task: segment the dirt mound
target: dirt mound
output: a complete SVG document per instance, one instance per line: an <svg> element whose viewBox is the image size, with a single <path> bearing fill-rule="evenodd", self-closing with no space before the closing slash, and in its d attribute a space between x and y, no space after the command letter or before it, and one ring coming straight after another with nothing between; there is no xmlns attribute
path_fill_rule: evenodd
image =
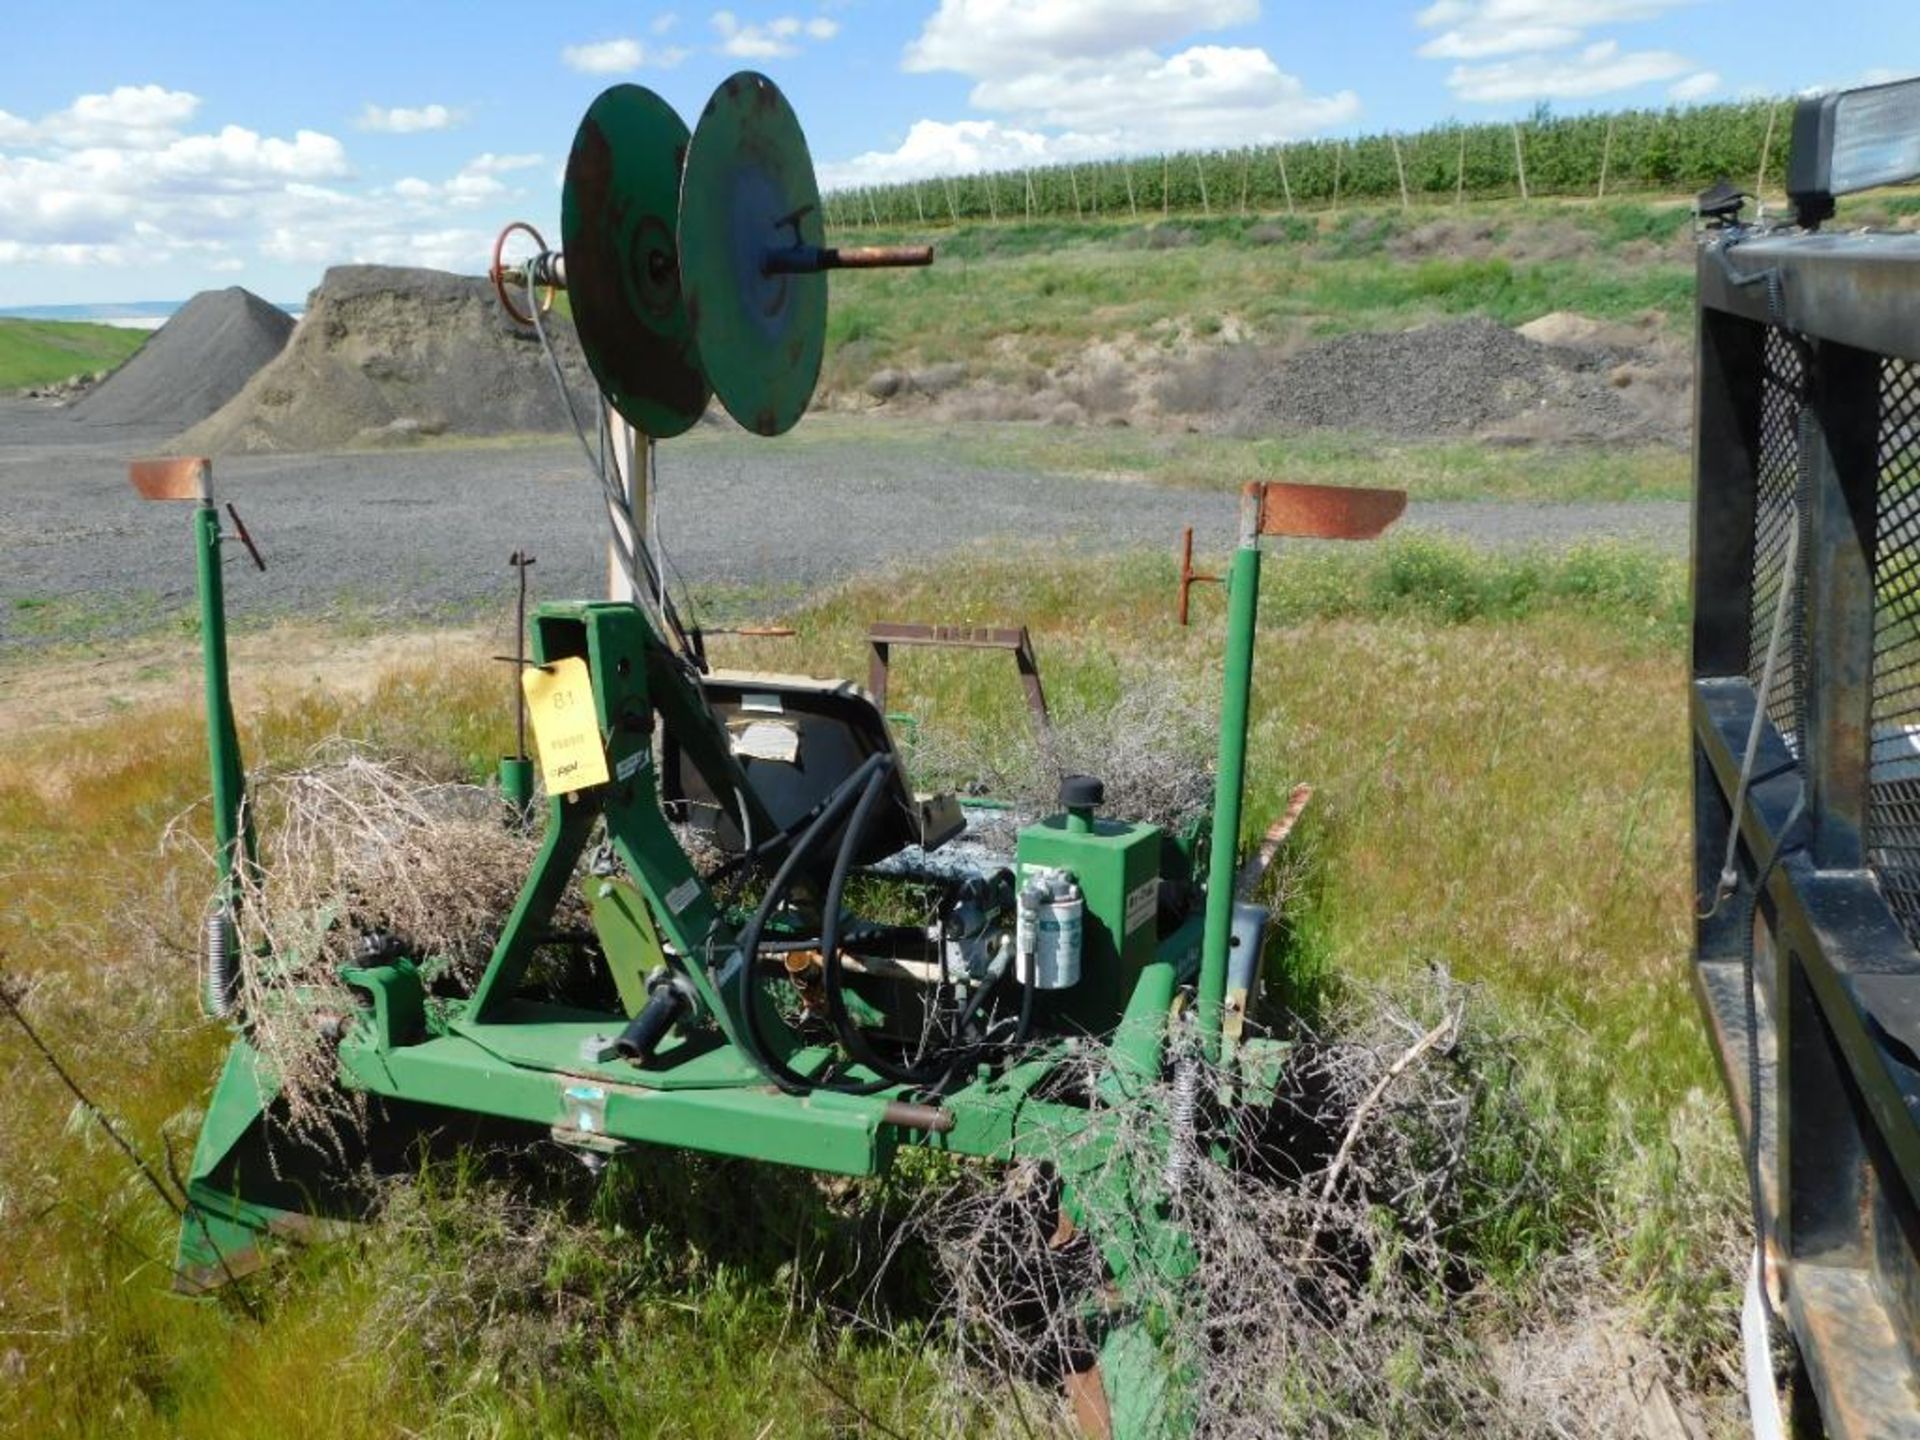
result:
<svg viewBox="0 0 1920 1440"><path fill-rule="evenodd" d="M120 367L71 406L73 418L91 427L148 426L188 427L208 417L232 399L254 374L280 354L295 324L288 314L238 286L200 293L187 302Z"/></svg>
<svg viewBox="0 0 1920 1440"><path fill-rule="evenodd" d="M1412 438L1454 435L1531 440L1643 441L1680 439L1685 433L1684 405L1676 413L1671 386L1650 383L1649 366L1605 346L1542 344L1485 318L1469 318L1397 333L1345 335L1276 359L1246 386L1230 414L1230 426L1243 434L1330 428Z"/></svg>
<svg viewBox="0 0 1920 1440"><path fill-rule="evenodd" d="M1616 350L1632 350L1648 343L1658 334L1658 316L1642 317L1638 323L1611 322L1569 311L1555 311L1517 327L1516 333L1537 343L1548 345L1602 348Z"/></svg>
<svg viewBox="0 0 1920 1440"><path fill-rule="evenodd" d="M325 450L349 446L405 443L429 434L484 435L560 429L568 423L534 335L513 325L501 311L486 280L431 270L381 266L332 267L309 298L306 316L279 357L257 373L226 406L180 438L180 448L210 453ZM571 325L556 313L547 323L583 419L593 414L593 387Z"/></svg>

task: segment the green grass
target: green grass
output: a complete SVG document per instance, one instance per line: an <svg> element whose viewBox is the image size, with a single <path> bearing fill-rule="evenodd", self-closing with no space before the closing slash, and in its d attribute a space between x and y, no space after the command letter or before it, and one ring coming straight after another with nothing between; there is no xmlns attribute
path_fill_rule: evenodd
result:
<svg viewBox="0 0 1920 1440"><path fill-rule="evenodd" d="M1182 217L1176 220L970 224L946 233L904 227L866 234L866 240L936 239L938 262L927 269L863 273L837 281L830 312L824 392L854 392L875 369L963 362L973 378L1018 383L1075 356L1092 343L1116 341L1178 353L1200 340L1279 342L1341 331L1393 329L1464 314L1484 314L1513 325L1561 309L1617 320L1657 314L1676 327L1690 319L1693 257L1684 233L1689 214L1671 202L1488 204L1455 210L1372 209L1318 217Z"/></svg>
<svg viewBox="0 0 1920 1440"><path fill-rule="evenodd" d="M137 350L146 338L146 332L97 324L0 318L0 390L52 384L79 375L114 368Z"/></svg>
<svg viewBox="0 0 1920 1440"><path fill-rule="evenodd" d="M1670 447L1497 447L1461 441L1394 441L1329 432L1259 439L1121 427L1071 428L977 421L939 425L904 421L884 426L830 416L812 418L789 442L854 449L893 448L984 468L1155 484L1195 490L1235 490L1254 480L1349 484L1363 476L1367 483L1405 489L1415 500L1549 503L1684 500L1690 495L1689 457ZM733 437L720 436L694 443L737 444Z"/></svg>
<svg viewBox="0 0 1920 1440"><path fill-rule="evenodd" d="M1596 1248L1613 1294L1698 1377L1731 1350L1734 1289L1719 1239L1740 1205L1739 1163L1683 976L1690 930L1684 578L1680 564L1609 546L1553 556L1496 555L1418 539L1374 548L1300 550L1269 569L1257 671L1248 831L1262 828L1298 779L1317 787L1300 839L1295 897L1276 941L1298 997L1354 985L1412 986L1435 965L1470 983L1523 1040L1520 1092L1550 1144L1476 1156L1492 1193L1505 1170L1534 1173L1530 1203L1480 1215L1469 1229L1485 1325L1524 1310L1560 1255ZM655 1434L689 1436L924 1434L941 1391L926 1362L913 1286L895 1295L895 1339L847 1326L828 1305L853 1301L889 1199L732 1163L665 1157L604 1188L535 1173L510 1185L439 1171L368 1233L279 1267L251 1288L267 1322L162 1293L172 1224L8 1027L0 1027L0 1065L11 1090L0 1136L0 1373L13 1373L6 1426L19 1435ZM225 1037L193 1014L192 932L209 879L196 859L153 850L159 827L204 790L204 750L194 710L183 703L121 722L16 737L0 764L0 954L34 985L27 1005L49 1038L151 1156L189 1146ZM1171 623L1172 565L1161 555L1100 562L1020 553L860 582L797 609L795 642L716 638L718 664L858 675L869 620L951 618L1031 625L1055 708L1125 705L1131 677L1155 670L1216 693L1222 634L1217 596L1201 595L1193 629ZM308 689L242 717L253 763L295 760L325 736L348 734L449 776L482 776L511 735L496 666L479 653L391 674L364 701ZM1010 669L964 654L925 653L900 668L894 700L931 734L967 731L991 746L1028 744L1023 701Z"/></svg>

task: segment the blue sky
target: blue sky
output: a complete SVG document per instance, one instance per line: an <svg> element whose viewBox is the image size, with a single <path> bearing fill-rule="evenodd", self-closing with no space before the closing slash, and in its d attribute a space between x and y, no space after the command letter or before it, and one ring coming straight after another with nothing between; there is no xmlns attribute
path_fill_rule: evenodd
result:
<svg viewBox="0 0 1920 1440"><path fill-rule="evenodd" d="M1789 92L1920 70L1920 5L1910 0L1833 0L1814 8L1784 0L1156 0L800 0L715 8L683 3L245 5L63 1L10 28L8 61L0 75L0 306L168 299L235 282L280 301L300 299L330 263L369 259L481 272L492 234L511 217L554 227L560 169L581 111L603 86L628 79L654 87L691 120L723 76L742 67L770 73L795 102L827 185L1199 145L1221 146L1522 115L1542 100L1563 111Z"/></svg>

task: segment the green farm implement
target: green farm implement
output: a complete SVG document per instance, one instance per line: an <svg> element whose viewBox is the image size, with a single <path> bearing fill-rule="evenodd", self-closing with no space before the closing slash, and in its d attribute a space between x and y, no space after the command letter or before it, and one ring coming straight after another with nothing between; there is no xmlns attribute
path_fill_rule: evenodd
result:
<svg viewBox="0 0 1920 1440"><path fill-rule="evenodd" d="M478 980L454 985L404 935L370 934L340 978L356 1003L323 1018L338 1085L365 1103L352 1154L323 1150L294 1134L237 973L277 961L235 943L247 867L258 863L228 687L219 563L224 529L204 460L136 466L143 493L195 503L220 891L207 928L208 1002L235 1034L192 1163L177 1282L191 1292L222 1284L260 1263L274 1235L312 1233L364 1214L363 1173L478 1134L558 1144L595 1166L662 1145L852 1176L882 1175L906 1146L992 1163L1043 1162L1057 1185L1060 1223L1097 1238L1108 1282L1084 1316L1088 1367L1065 1383L1087 1431L1126 1437L1179 1436L1192 1426L1188 1386L1167 1345L1165 1302L1191 1263L1179 1192L1189 1159L1217 1151L1229 1114L1271 1101L1286 1049L1247 1021L1258 996L1264 912L1236 896L1263 535L1371 538L1400 515L1398 493L1250 486L1227 582L1226 666L1212 814L1177 833L1105 813L1098 779L1067 776L1057 813L1034 818L999 848L970 835L961 805L913 792L881 709L854 685L713 669L674 606L646 522L655 440L687 430L715 396L749 431L777 436L798 421L813 392L824 344L828 270L932 262L930 250L830 248L805 140L778 89L750 72L722 84L691 133L656 95L622 85L596 99L579 128L565 178L562 248L508 264L497 246L492 277L504 304L544 336L543 308L563 286L605 406L603 424L639 436L626 464L608 467L587 447L610 510L615 599L536 605L518 664L544 790L531 804L521 756L502 767L503 812L536 828L541 848ZM1185 1080L1157 1143L1167 1162L1143 1174L1103 1164L1105 1130L1142 1087ZM911 889L934 920L910 925L863 916L889 888ZM569 897L584 900L591 931L560 934L554 913Z"/></svg>

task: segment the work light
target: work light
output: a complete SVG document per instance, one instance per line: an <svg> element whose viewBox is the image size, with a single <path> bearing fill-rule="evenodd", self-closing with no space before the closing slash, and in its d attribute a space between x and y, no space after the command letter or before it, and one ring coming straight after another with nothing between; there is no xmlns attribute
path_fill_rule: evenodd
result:
<svg viewBox="0 0 1920 1440"><path fill-rule="evenodd" d="M1897 82L1831 93L1799 102L1794 118L1787 188L1800 223L1812 229L1834 213L1835 197L1879 186L1920 179L1920 76Z"/></svg>

